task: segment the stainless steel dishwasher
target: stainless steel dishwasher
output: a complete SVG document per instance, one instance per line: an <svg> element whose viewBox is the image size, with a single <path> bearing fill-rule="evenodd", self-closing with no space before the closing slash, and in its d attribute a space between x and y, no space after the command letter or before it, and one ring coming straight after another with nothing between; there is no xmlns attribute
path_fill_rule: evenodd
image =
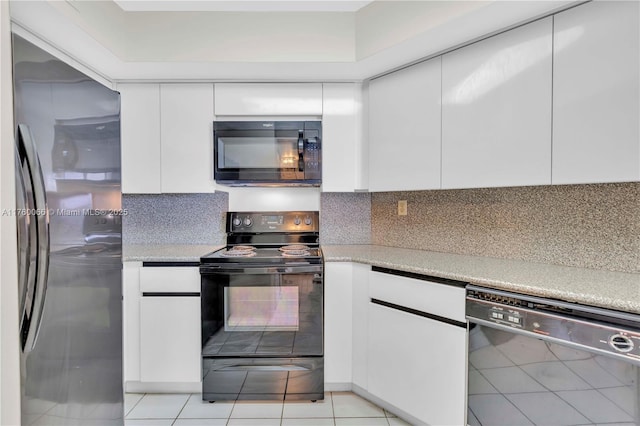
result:
<svg viewBox="0 0 640 426"><path fill-rule="evenodd" d="M466 315L470 323L468 369L468 425L593 425L597 424L640 425L640 395L638 390L640 362L640 315L472 286L467 286Z"/></svg>

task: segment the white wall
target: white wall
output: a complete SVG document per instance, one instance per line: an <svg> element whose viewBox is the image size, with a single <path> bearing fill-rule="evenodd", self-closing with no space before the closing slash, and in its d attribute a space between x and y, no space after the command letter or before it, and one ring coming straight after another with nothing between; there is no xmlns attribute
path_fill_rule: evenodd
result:
<svg viewBox="0 0 640 426"><path fill-rule="evenodd" d="M232 187L218 187L218 191L228 192L229 196L229 211L315 211L320 210L320 189L313 187L308 188L304 187L296 188L272 188Z"/></svg>
<svg viewBox="0 0 640 426"><path fill-rule="evenodd" d="M15 216L0 215L0 390L0 425L20 425L20 389L18 339L17 254L16 237L16 227ZM11 60L11 41L8 3L0 0L0 109L1 113L0 118L0 209L13 209L15 204L13 118Z"/></svg>

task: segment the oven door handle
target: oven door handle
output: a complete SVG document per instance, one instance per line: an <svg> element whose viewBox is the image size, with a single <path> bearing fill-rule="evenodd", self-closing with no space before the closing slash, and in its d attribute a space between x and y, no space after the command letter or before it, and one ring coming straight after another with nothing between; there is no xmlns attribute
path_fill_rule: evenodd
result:
<svg viewBox="0 0 640 426"><path fill-rule="evenodd" d="M279 274L290 274L313 273L321 273L323 269L322 265L307 265L303 266L289 266L267 267L247 267L243 266L239 267L221 267L201 266L200 270L201 274L249 274L256 275Z"/></svg>

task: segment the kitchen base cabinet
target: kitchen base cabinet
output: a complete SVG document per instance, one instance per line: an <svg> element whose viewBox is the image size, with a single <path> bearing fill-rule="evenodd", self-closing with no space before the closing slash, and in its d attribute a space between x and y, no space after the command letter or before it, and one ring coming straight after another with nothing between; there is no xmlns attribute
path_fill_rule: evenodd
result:
<svg viewBox="0 0 640 426"><path fill-rule="evenodd" d="M171 297L159 296L143 296L140 303L140 378L142 382L197 382L201 381L200 372L200 296Z"/></svg>
<svg viewBox="0 0 640 426"><path fill-rule="evenodd" d="M372 268L368 265L353 263L352 286L352 296L353 300L352 307L352 384L363 389L367 389L368 353L368 333L369 275Z"/></svg>
<svg viewBox="0 0 640 426"><path fill-rule="evenodd" d="M466 361L467 327L464 321L464 309L465 293L464 287L416 279L378 272L374 268L370 279L368 317L368 373L367 392L423 423L433 425L464 425L466 410ZM433 312L429 305L435 307Z"/></svg>
<svg viewBox="0 0 640 426"><path fill-rule="evenodd" d="M198 268L190 264L177 266L173 263L168 266L145 266L140 262L125 262L123 275L124 293L124 370L125 392L201 392L201 374L200 277Z"/></svg>
<svg viewBox="0 0 640 426"><path fill-rule="evenodd" d="M352 287L353 267L352 263L333 263L325 265L325 286L324 290L325 304L324 329L324 379L328 389L335 390L349 390L352 379L352 365L351 361L352 353Z"/></svg>

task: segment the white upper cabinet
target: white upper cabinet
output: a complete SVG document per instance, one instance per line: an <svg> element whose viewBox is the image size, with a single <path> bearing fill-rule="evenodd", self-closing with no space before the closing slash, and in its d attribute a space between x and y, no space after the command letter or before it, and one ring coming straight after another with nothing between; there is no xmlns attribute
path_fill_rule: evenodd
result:
<svg viewBox="0 0 640 426"><path fill-rule="evenodd" d="M322 83L220 83L215 85L215 115L242 116L322 116Z"/></svg>
<svg viewBox="0 0 640 426"><path fill-rule="evenodd" d="M441 58L439 57L373 80L369 87L369 191L382 191L440 189L441 125Z"/></svg>
<svg viewBox="0 0 640 426"><path fill-rule="evenodd" d="M161 193L160 134L160 89L158 84L119 84L118 89L121 94L121 143L122 193Z"/></svg>
<svg viewBox="0 0 640 426"><path fill-rule="evenodd" d="M611 1L607 2L592 2L555 15L554 25L553 180L553 184L566 184L621 181L636 181L640 179L640 91L639 87L640 41L639 26L640 6L638 2Z"/></svg>
<svg viewBox="0 0 640 426"><path fill-rule="evenodd" d="M323 134L322 147L323 163L322 192L352 192L365 186L363 181L364 168L362 140L362 85L354 83L325 83L323 87L323 107L322 126Z"/></svg>
<svg viewBox="0 0 640 426"><path fill-rule="evenodd" d="M161 124L161 138L162 192L169 193L196 193L211 192L215 190L215 185L213 177L213 137L212 132L214 92L212 83L204 84L164 84L160 85L161 106L160 110Z"/></svg>
<svg viewBox="0 0 640 426"><path fill-rule="evenodd" d="M442 56L442 188L461 188L542 185L551 183L552 29L552 18L546 18L470 45Z"/></svg>
<svg viewBox="0 0 640 426"><path fill-rule="evenodd" d="M213 138L212 133L213 111L213 84L121 84L117 87L121 91L122 193L194 193L211 192L215 190L215 184L213 178Z"/></svg>

